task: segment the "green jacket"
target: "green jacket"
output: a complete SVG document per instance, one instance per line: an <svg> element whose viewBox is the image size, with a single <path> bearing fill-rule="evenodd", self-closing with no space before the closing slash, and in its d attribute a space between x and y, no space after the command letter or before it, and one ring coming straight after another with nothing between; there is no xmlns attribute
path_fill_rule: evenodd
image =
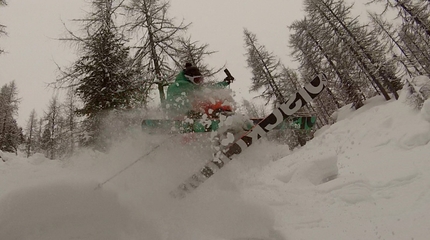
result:
<svg viewBox="0 0 430 240"><path fill-rule="evenodd" d="M182 70L176 77L175 82L170 85L167 90L166 108L170 116L185 116L190 110L194 110L192 104L194 92L201 91L204 87L215 88L223 88L229 85L229 83L224 81L213 84L207 84L203 86L194 84L187 80Z"/></svg>

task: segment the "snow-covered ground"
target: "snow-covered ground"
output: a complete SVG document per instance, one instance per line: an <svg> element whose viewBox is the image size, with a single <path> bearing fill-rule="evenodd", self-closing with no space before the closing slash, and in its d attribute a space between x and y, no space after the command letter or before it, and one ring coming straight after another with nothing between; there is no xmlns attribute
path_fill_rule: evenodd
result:
<svg viewBox="0 0 430 240"><path fill-rule="evenodd" d="M263 140L246 151L184 199L172 199L168 193L204 164L211 157L211 151L203 144L181 145L182 137L157 134L146 134L137 129L126 139L119 141L108 154L85 150L67 160L51 161L38 154L28 158L0 152L5 162L0 161L0 239L56 240L61 239L163 240L220 239L281 239L332 240L373 239L426 240L430 237L430 100L426 101L421 111L417 110L405 103L405 93L401 92L401 100L385 102L381 97L372 98L359 110L353 111L346 107L337 113L337 122L318 131L314 139L301 148L291 151L287 147Z"/></svg>

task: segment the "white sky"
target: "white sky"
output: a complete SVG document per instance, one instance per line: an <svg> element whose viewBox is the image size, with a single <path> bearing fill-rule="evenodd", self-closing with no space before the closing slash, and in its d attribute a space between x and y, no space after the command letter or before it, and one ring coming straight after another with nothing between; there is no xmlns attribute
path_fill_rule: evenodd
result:
<svg viewBox="0 0 430 240"><path fill-rule="evenodd" d="M83 17L88 3L83 0L44 0L42 5L36 1L14 1L10 0L7 7L0 8L0 23L7 26L8 37L0 37L0 46L8 52L0 56L0 86L14 80L17 84L21 101L18 121L20 125L24 127L31 110L35 109L40 117L53 94L53 90L47 87L47 83L53 82L58 74L56 63L62 67L68 67L74 59L74 49L65 42L61 42L55 39L65 35L65 30L62 21L70 28L74 28L73 23L68 20ZM256 94L249 94L248 90L251 76L250 69L246 68L245 53L242 29L246 28L257 35L259 42L275 53L287 66L294 67L296 63L290 63L288 43L288 31L287 26L303 17L302 6L302 1L292 0L249 0L245 1L233 0L171 0L171 6L169 16L192 24L189 32L194 40L209 44L209 50L219 51L205 61L217 68L225 63L237 80L232 86L238 101L242 98L250 99ZM221 73L220 79L224 77Z"/></svg>

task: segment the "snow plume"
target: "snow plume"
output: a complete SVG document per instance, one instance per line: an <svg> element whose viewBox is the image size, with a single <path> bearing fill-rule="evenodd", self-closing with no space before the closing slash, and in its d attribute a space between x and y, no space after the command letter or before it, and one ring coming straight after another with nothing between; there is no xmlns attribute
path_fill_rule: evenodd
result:
<svg viewBox="0 0 430 240"><path fill-rule="evenodd" d="M108 152L100 152L92 150L82 150L74 156L61 162L39 159L35 156L28 159L16 157L6 165L0 166L2 182L13 182L4 193L0 194L0 239L30 239L34 240L65 239L146 239L150 240L227 239L250 237L265 238L278 235L274 229L274 214L270 209L255 201L242 198L240 192L241 177L243 172L258 169L274 160L256 149L247 154L259 155L260 159L247 159L251 155L245 155L231 163L231 166L217 173L218 177L209 180L199 189L184 199L174 199L168 194L212 157L212 152L207 145L208 134L202 134L195 143L181 144L182 135L148 134L137 128L131 131L118 142L114 142ZM278 153L276 159L285 154L285 147L260 142L261 147ZM25 182L32 182L31 186ZM23 177L30 172L29 176Z"/></svg>
<svg viewBox="0 0 430 240"><path fill-rule="evenodd" d="M113 110L105 113L101 121L101 137L100 139L101 143L96 143L103 146L102 150L107 150L116 144L128 138L136 132L142 132L141 125L143 119L166 119L166 115L162 108L158 107L159 108L146 108L127 110Z"/></svg>
<svg viewBox="0 0 430 240"><path fill-rule="evenodd" d="M147 135L140 132L129 140L122 142L112 148L110 153L103 157L105 162L102 168L111 170L105 172L97 182L104 182L132 163L132 166L103 185L101 189L109 189L118 193L120 199L123 204L132 208L134 216L144 222L155 223L155 229L161 239L217 239L229 239L243 237L260 237L264 238L275 234L272 227L274 223L274 216L269 209L252 201L241 198L238 185L240 181L238 175L234 174L235 165L218 173L219 177L207 181L204 187L198 189L188 197L181 200L172 198L169 193L211 158L212 153L206 144L207 133L200 137L200 142L196 142L186 145L181 144L181 135ZM141 229L141 236L145 236L145 229ZM238 159L236 164L240 164L242 160ZM264 163L259 162L258 169ZM146 156L137 162L141 156ZM262 161L267 164L271 161Z"/></svg>
<svg viewBox="0 0 430 240"><path fill-rule="evenodd" d="M217 103L218 101L222 102L224 106L230 106L233 110L236 108L236 104L233 98L233 92L231 89L225 88L216 88L212 87L210 88L204 88L200 91L194 93L194 96L197 101L207 102L213 104Z"/></svg>

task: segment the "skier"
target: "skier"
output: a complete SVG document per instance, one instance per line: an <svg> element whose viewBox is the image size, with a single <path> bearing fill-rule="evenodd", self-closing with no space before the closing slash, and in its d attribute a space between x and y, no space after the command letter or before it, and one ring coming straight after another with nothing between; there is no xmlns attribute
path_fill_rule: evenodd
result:
<svg viewBox="0 0 430 240"><path fill-rule="evenodd" d="M202 93L204 89L221 89L229 86L234 79L232 76L228 76L221 82L213 84L205 84L203 76L198 68L190 63L186 63L184 68L176 77L175 82L170 85L167 90L167 102L166 106L171 118L179 118L185 116L193 119L201 117L209 108L213 108L215 106L207 106L205 102L208 99L200 99L206 94ZM220 107L222 107L222 103L214 103ZM229 107L223 106L227 109Z"/></svg>
<svg viewBox="0 0 430 240"><path fill-rule="evenodd" d="M212 131L211 140L213 143L212 147L218 151L232 142L235 138L253 127L253 123L249 118L242 114L235 114L232 109L233 100L230 92L221 90L227 87L234 81L234 77L225 69L226 76L223 81L217 83L205 84L203 77L198 68L189 63L185 63L185 67L177 76L175 82L168 87L167 94L167 107L170 119L179 119L183 120L180 125L174 126L184 133L191 133L185 136L184 141L185 144L196 139L194 133Z"/></svg>

